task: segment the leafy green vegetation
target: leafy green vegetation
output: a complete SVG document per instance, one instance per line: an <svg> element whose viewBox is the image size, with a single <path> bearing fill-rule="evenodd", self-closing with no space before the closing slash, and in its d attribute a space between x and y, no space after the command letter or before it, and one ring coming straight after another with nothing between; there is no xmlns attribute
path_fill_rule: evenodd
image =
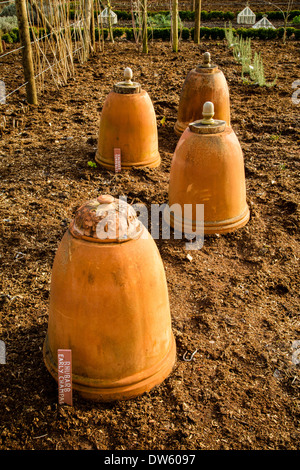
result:
<svg viewBox="0 0 300 470"><path fill-rule="evenodd" d="M170 28L171 26L171 15L170 13L167 15L161 14L151 15L153 16L148 16L148 24L150 27L165 28ZM182 23L179 17L178 22L179 27L182 27Z"/></svg>
<svg viewBox="0 0 300 470"><path fill-rule="evenodd" d="M253 61L249 68L249 74L253 84L260 86L265 86L270 87L274 86L277 80L277 76L272 82L267 82L265 78L265 77L263 61L260 51L259 53L255 52Z"/></svg>
<svg viewBox="0 0 300 470"><path fill-rule="evenodd" d="M271 29L259 28L261 29L243 28L237 28L239 29L233 30L234 34L244 38L252 38L264 40L268 40L282 38L284 28ZM200 32L200 37L204 39L220 40L225 39L225 28L215 28L201 27ZM149 37L155 39L170 40L171 28L167 27L165 28L153 28L149 29ZM134 40L134 33L133 28L114 27L113 29L115 38L122 36L128 40ZM19 35L16 27L13 30L9 33L5 33L2 38L6 43L19 42ZM289 27L291 28L287 28L287 38L293 38L296 40L300 40L300 29ZM180 32L182 40L190 40L193 36L194 28L183 28ZM35 33L37 37L43 36L45 31L41 27L38 32L35 27ZM103 28L104 39L108 38L108 29ZM100 32L98 28L95 28L96 41L97 39L98 41ZM32 40L34 36L31 34Z"/></svg>
<svg viewBox="0 0 300 470"><path fill-rule="evenodd" d="M3 33L10 33L13 29L18 27L18 23L17 18L16 16L8 16L6 17L0 17L0 31L1 29Z"/></svg>
<svg viewBox="0 0 300 470"><path fill-rule="evenodd" d="M229 48L232 48L233 55L235 59L241 66L241 75L244 83L270 87L276 83L277 77L271 82L267 82L265 78L264 67L261 53L255 52L254 57L252 57L251 42L251 38L247 37L239 36L238 31L234 31L230 22L227 28L225 24L225 37ZM249 74L249 80L245 78L245 74Z"/></svg>
<svg viewBox="0 0 300 470"><path fill-rule="evenodd" d="M225 11L209 11L201 10L201 21L209 21L213 20L228 21L232 21L236 16L235 12ZM283 20L283 15L281 11L269 11L265 12L256 12L256 20L262 19L263 15L267 15L269 20ZM179 11L179 16L182 21L195 21L195 11ZM124 11L118 10L113 10L117 15L119 20L132 20L131 12ZM159 15L164 15L166 16L170 14L170 10L165 10L161 11L154 12L148 11L147 13L148 17ZM289 15L289 19L291 20L298 15L300 15L300 10L292 10ZM70 13L74 15L74 11L70 9Z"/></svg>
<svg viewBox="0 0 300 470"><path fill-rule="evenodd" d="M7 17L16 16L16 8L14 3L12 3L10 4L5 6L1 12L0 15L0 17Z"/></svg>
<svg viewBox="0 0 300 470"><path fill-rule="evenodd" d="M234 37L238 36L244 39L249 38L266 40L283 38L284 28L271 29L259 28L261 29L245 28L229 29L225 23L225 28L217 27L209 27L201 26L200 33L200 37L204 39L220 40L227 39L226 35L231 34L231 44ZM171 34L171 20L170 11L148 12L149 32L149 38L155 39L170 40ZM4 7L0 15L0 29L3 33L2 40L7 43L19 42L19 35L17 25L16 11L14 3ZM194 37L194 27L188 28L183 26L183 21L194 21L194 11L179 11L180 38L183 40L188 40ZM201 20L204 21L222 20L231 22L235 17L235 14L229 11L225 12L219 11L207 11L203 10L201 13ZM120 27L118 26L113 28L114 38L123 37L129 40L134 40L134 30L130 27ZM289 26L286 30L287 38L300 39L300 29ZM117 15L119 20L132 20L131 12L113 10ZM296 25L300 20L300 10L295 10L290 13L289 18ZM281 11L267 12L269 20L282 19ZM42 37L46 32L41 27L39 31L35 28L35 36ZM104 39L109 37L107 29L103 29ZM99 38L100 32L97 27L95 30L96 39ZM74 18L74 10L70 9L70 19ZM255 17L258 19L264 14L258 12ZM72 30L74 38L76 32ZM33 38L32 30L31 37Z"/></svg>

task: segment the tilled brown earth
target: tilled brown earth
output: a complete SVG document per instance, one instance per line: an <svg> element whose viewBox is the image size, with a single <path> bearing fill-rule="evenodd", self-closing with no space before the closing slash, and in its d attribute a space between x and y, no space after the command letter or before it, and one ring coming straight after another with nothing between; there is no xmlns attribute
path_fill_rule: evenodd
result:
<svg viewBox="0 0 300 470"><path fill-rule="evenodd" d="M299 78L297 42L290 41L285 47L279 42L253 42L253 48L262 51L267 79L278 77L276 85L269 89L242 83L240 69L225 43L209 41L197 46L190 42L181 43L179 54L173 54L169 43L151 42L148 56L139 53L135 44L120 40L105 46L105 52L96 54L84 65L76 65L76 78L57 90L49 77L37 107L29 107L24 103L25 89L11 96L1 110L6 122L0 141L1 197L1 294L0 338L6 345L6 364L0 365L0 450L79 450L88 449L111 450L298 450L299 446L299 220L299 105L292 103L293 82ZM193 252L190 261L183 240L156 240L165 268L169 291L173 330L177 346L177 363L170 376L158 387L136 399L107 404L87 402L74 393L73 407L58 406L57 387L43 364L42 349L47 329L49 292L52 264L59 243L77 208L85 201L102 193L127 196L129 203L162 204L167 202L170 164L178 139L172 130L176 120L180 91L187 72L202 60L201 55L206 50L210 51L214 60L223 70L230 88L232 126L240 140L244 153L248 203L251 210L251 219L245 227L228 235L205 237L203 249ZM156 169L134 169L117 174L87 165L94 160L101 108L114 82L121 80L125 66L132 67L135 79L148 91L156 110L162 165ZM7 55L5 78L13 89L15 82L23 83L19 63ZM183 361L183 355L197 350L191 362Z"/></svg>

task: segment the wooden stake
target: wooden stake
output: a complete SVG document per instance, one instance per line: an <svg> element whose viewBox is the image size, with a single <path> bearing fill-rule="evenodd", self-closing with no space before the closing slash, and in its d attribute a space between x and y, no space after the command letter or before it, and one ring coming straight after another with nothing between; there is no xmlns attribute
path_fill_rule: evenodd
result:
<svg viewBox="0 0 300 470"><path fill-rule="evenodd" d="M113 31L111 19L111 4L109 0L107 0L108 8L108 16L109 28L109 32L110 40L113 44L114 42Z"/></svg>
<svg viewBox="0 0 300 470"><path fill-rule="evenodd" d="M141 1L142 9L142 39L143 43L142 50L143 53L148 53L148 37L147 18L147 0L143 0Z"/></svg>
<svg viewBox="0 0 300 470"><path fill-rule="evenodd" d="M16 10L18 21L18 25L20 38L22 46L22 55L23 63L24 75L26 82L26 86L27 100L29 104L38 105L35 79L34 74L34 68L33 64L31 43L30 38L28 21L26 4L26 0L15 0Z"/></svg>
<svg viewBox="0 0 300 470"><path fill-rule="evenodd" d="M35 0L28 0L28 2L33 10L34 10L39 17L41 21L49 31L49 33L52 33L54 37L57 37L52 26L43 12L36 3Z"/></svg>
<svg viewBox="0 0 300 470"><path fill-rule="evenodd" d="M201 0L196 0L195 16L195 20L194 39L194 43L199 44L200 44L200 33L201 15Z"/></svg>
<svg viewBox="0 0 300 470"><path fill-rule="evenodd" d="M83 29L84 37L84 60L86 61L88 60L91 49L91 25L92 5L92 1L90 0L84 0L84 25Z"/></svg>
<svg viewBox="0 0 300 470"><path fill-rule="evenodd" d="M172 38L173 48L173 52L178 52L178 0L173 0L172 17Z"/></svg>
<svg viewBox="0 0 300 470"><path fill-rule="evenodd" d="M95 49L95 43L96 45L95 36L95 13L94 0L91 1L92 6L91 11L91 47L94 53Z"/></svg>

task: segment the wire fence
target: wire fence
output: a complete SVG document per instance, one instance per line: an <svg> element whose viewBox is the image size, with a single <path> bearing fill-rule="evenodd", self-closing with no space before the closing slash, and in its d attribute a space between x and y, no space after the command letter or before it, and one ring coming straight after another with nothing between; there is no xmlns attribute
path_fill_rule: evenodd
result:
<svg viewBox="0 0 300 470"><path fill-rule="evenodd" d="M46 38L51 36L51 35L59 33L61 31L53 31L48 34L36 39L32 41L31 40L31 45ZM0 55L0 59L4 58L6 56L23 49L24 47L25 46L21 46L17 48ZM77 25L74 23L73 23L69 25L69 27L73 27ZM4 3L6 3L5 1Z"/></svg>
<svg viewBox="0 0 300 470"><path fill-rule="evenodd" d="M11 92L5 95L5 97L6 99L13 94L21 89L21 88L25 87L28 83L29 82L25 82L17 88ZM57 65L57 63L55 63L51 65L46 69L45 69L39 73L34 76L35 79L42 75L42 74L46 72ZM83 48L83 46L82 46L74 51L74 52L78 52L79 50ZM0 103L4 104L1 100L1 93L0 96ZM64 60L64 58L60 60Z"/></svg>
<svg viewBox="0 0 300 470"><path fill-rule="evenodd" d="M0 55L0 59L4 58L4 57L20 50L24 48L24 46L20 46L19 48L12 50Z"/></svg>
<svg viewBox="0 0 300 470"><path fill-rule="evenodd" d="M102 30L101 9L101 2L91 2L90 5L94 4L93 11L88 12L86 9L86 2L83 0L78 0L74 1L75 9L72 20L70 20L69 3L64 0L55 0L48 3L46 13L38 8L34 0L28 3L32 6L35 5L35 18L28 12L28 25L32 34L31 46L35 72L34 77L39 92L44 91L45 80L44 75L50 71L52 75L52 81L58 88L61 84L65 84L70 77L74 76L74 60L76 59L82 63L86 61L90 51L96 46L91 37L92 26ZM28 80L13 90L6 94L7 86L0 87L0 104L6 104L6 100L15 93L28 85ZM0 54L0 63L6 57L24 49L24 45ZM103 37L98 36L98 42L100 50L103 49ZM86 15L90 14L89 21L89 27L87 31L86 27ZM95 26L94 14L95 5L97 14L97 23ZM0 1L0 4L11 3L11 0ZM39 38L39 35L41 30L48 32ZM2 82L0 75L0 86Z"/></svg>

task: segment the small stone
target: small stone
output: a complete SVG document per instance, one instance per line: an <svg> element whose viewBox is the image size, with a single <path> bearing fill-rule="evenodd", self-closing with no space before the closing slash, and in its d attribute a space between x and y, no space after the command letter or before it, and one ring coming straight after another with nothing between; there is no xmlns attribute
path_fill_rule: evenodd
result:
<svg viewBox="0 0 300 470"><path fill-rule="evenodd" d="M114 197L110 195L102 195L97 198L97 201L102 204L108 204L114 202Z"/></svg>
<svg viewBox="0 0 300 470"><path fill-rule="evenodd" d="M189 410L189 406L184 402L183 401L182 406L183 411L188 411Z"/></svg>

